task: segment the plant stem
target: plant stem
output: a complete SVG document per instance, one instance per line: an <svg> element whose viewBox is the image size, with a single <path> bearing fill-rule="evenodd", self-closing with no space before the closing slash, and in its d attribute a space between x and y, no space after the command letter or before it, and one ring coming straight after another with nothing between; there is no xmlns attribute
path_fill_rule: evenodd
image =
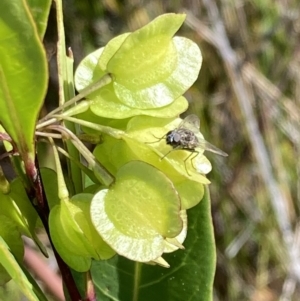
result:
<svg viewBox="0 0 300 301"><path fill-rule="evenodd" d="M62 126L57 125L53 125L48 127L52 129L61 132L65 138L70 139L73 144L85 159L89 165L89 168L91 168L98 180L106 186L109 187L114 181L114 177L99 163L95 157L88 149L78 138L75 134L66 128Z"/></svg>
<svg viewBox="0 0 300 301"><path fill-rule="evenodd" d="M49 137L57 139L62 139L62 135L61 134L57 134L44 132L37 131L35 132L36 136L47 137Z"/></svg>
<svg viewBox="0 0 300 301"><path fill-rule="evenodd" d="M62 275L62 277L70 295L71 300L76 301L82 300L78 290L69 268L61 258L57 252L55 248L51 239L48 221L50 212L41 177L39 170L39 168L37 157L34 162L29 159L23 158L25 166L26 173L30 181L31 185L31 190L27 192L29 198L32 204L37 211L45 228L45 230L49 238L55 256Z"/></svg>
<svg viewBox="0 0 300 301"><path fill-rule="evenodd" d="M82 90L79 94L74 97L66 102L61 106L55 109L48 114L43 118L40 121L40 122L48 120L51 117L55 114L56 114L62 111L66 108L79 101L88 95L108 84L112 81L112 78L110 74L106 74L98 80Z"/></svg>
<svg viewBox="0 0 300 301"><path fill-rule="evenodd" d="M60 116L56 116L57 118L61 118L61 119L70 121L83 126L102 132L108 135L117 139L121 139L125 134L125 132L121 130L116 129L108 126L104 126L99 124L97 124L87 121L75 118L74 117L62 116L58 115Z"/></svg>
<svg viewBox="0 0 300 301"><path fill-rule="evenodd" d="M139 287L141 278L141 274L142 264L140 262L136 262L135 264L134 273L134 282L133 297L133 301L137 301L138 299Z"/></svg>

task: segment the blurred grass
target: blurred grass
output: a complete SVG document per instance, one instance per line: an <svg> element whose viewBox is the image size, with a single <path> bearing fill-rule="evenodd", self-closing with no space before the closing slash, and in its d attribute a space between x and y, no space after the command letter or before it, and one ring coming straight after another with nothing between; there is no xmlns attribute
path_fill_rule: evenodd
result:
<svg viewBox="0 0 300 301"><path fill-rule="evenodd" d="M209 177L211 181L212 204L218 257L218 263L215 281L215 301L244 301L300 300L299 280L290 266L299 262L291 261L288 248L299 249L299 233L300 169L299 161L300 147L300 67L300 14L299 1L246 0L232 1L216 1L232 49L239 62L235 72L239 75L246 88L259 131L266 146L268 158L271 164L271 172L284 201L283 207L288 209L288 223L293 231L293 245L287 245L280 223L280 215L274 214L274 203L263 178L257 157L257 146L253 144L245 123L248 116L243 115L238 97L233 88L235 84L229 74L223 58L213 44L194 28L185 24L178 34L194 40L201 48L203 55L203 65L198 80L185 95L191 104L188 113L196 113L201 119L201 130L207 140L228 153L229 157L225 159L211 154L207 154L213 165L213 170ZM104 46L111 38L120 33L137 29L159 15L168 12L180 12L184 9L190 11L203 27L211 28L212 23L203 1L142 1L138 0L122 1L113 0L97 1L67 0L66 4L65 17L68 39L78 63L85 54L98 47Z"/></svg>

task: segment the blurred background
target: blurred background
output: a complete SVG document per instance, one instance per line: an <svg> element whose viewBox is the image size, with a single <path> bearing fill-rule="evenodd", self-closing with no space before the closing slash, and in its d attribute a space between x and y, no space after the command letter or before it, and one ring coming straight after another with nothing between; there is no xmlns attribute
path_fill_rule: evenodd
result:
<svg viewBox="0 0 300 301"><path fill-rule="evenodd" d="M190 104L188 114L194 113L200 116L202 133L207 140L230 155L226 158L206 153L213 166L213 171L209 174L213 217L217 250L217 267L214 288L214 301L281 301L300 300L300 232L299 221L300 199L300 97L300 0L294 0L166 0L162 1L122 0L65 0L65 27L68 46L72 47L76 66L84 56L105 44L116 35L138 29L159 15L168 12L185 12L187 16L186 22L177 34L189 38L199 45L203 56L203 63L199 77L191 89L185 95Z"/></svg>
<svg viewBox="0 0 300 301"><path fill-rule="evenodd" d="M203 63L199 77L191 89L185 95L190 103L188 114L195 113L200 117L202 133L206 139L229 154L227 159L208 153L214 169L208 176L211 181L212 207L218 259L214 291L214 301L247 301L300 300L300 273L298 252L299 248L300 165L299 161L300 147L300 0L188 0L184 1L98 0L83 1L69 0L65 3L65 20L68 42L73 50L76 64L87 54L95 49L103 46L116 35L138 29L159 15L168 12L185 12L187 16L186 22L177 34L189 38L199 45L203 55Z"/></svg>

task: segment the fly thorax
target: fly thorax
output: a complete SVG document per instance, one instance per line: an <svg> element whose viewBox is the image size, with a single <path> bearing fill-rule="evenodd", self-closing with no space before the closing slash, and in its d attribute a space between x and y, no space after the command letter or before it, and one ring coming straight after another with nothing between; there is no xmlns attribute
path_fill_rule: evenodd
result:
<svg viewBox="0 0 300 301"><path fill-rule="evenodd" d="M181 136L178 132L174 132L173 135L173 139L175 143L179 143L181 140Z"/></svg>

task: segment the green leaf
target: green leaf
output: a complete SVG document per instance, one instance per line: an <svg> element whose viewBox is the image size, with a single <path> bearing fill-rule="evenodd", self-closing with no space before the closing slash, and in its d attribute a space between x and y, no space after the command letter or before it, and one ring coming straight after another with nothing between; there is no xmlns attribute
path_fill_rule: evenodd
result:
<svg viewBox="0 0 300 301"><path fill-rule="evenodd" d="M0 214L2 214L14 221L18 228L21 233L33 239L44 254L47 254L46 249L39 240L35 233L35 228L36 222L38 217L29 200L20 179L15 179L11 184L11 190L9 194L4 194L0 193L1 205Z"/></svg>
<svg viewBox="0 0 300 301"><path fill-rule="evenodd" d="M90 267L91 257L98 260L103 259L107 259L115 255L115 252L104 242L95 229L90 218L90 203L93 195L87 193L75 195L69 202L62 201L60 206L55 206L51 211L49 220L51 237L56 248L67 264L77 271L85 271Z"/></svg>
<svg viewBox="0 0 300 301"><path fill-rule="evenodd" d="M57 205L51 210L49 218L49 222L50 232L51 238L56 250L67 265L79 272L84 272L90 269L91 262L91 257L87 255L87 256L78 255L77 248L74 244L72 239L62 225L62 221L61 206Z"/></svg>
<svg viewBox="0 0 300 301"><path fill-rule="evenodd" d="M24 249L23 241L19 232L14 222L5 216L1 215L0 222L0 283L3 284L5 279L5 274L8 279L13 279L17 286L23 293L26 297L26 300L31 300L48 301L35 281L23 265L22 262L23 261Z"/></svg>
<svg viewBox="0 0 300 301"><path fill-rule="evenodd" d="M9 250L9 248L5 241L4 241L2 237L0 237L0 262L5 268L14 281L15 281L20 289L23 293L27 300L32 301L38 301L40 300L37 295L38 294L24 273L22 269L14 257Z"/></svg>
<svg viewBox="0 0 300 301"><path fill-rule="evenodd" d="M41 168L41 175L43 183L43 187L44 187L48 203L50 210L55 206L60 204L60 201L58 195L58 188L57 175L55 171L49 168Z"/></svg>
<svg viewBox="0 0 300 301"><path fill-rule="evenodd" d="M184 93L194 82L197 78L201 66L202 58L201 53L197 45L188 39L180 37L171 38L181 25L185 17L185 15L167 14L159 17L144 27L128 36L127 38L109 62L107 66L108 72L112 74L114 79L113 84L115 92L120 101L129 107L141 109L159 108L168 105Z"/></svg>
<svg viewBox="0 0 300 301"><path fill-rule="evenodd" d="M10 184L11 188L11 192L9 194L10 199L6 205L8 205L11 201L11 210L14 210L13 218L19 226L22 233L28 236L33 239L36 244L45 256L48 256L46 248L35 233L37 221L40 220L36 211L33 207L28 197L23 184L20 178L16 178Z"/></svg>
<svg viewBox="0 0 300 301"><path fill-rule="evenodd" d="M22 241L20 232L19 231L15 222L9 218L4 215L0 215L0 237L1 237L5 240L8 245L10 250L19 261L23 260L24 250L23 241ZM11 279L11 278L7 272L1 264L0 265L0 285L2 285Z"/></svg>
<svg viewBox="0 0 300 301"><path fill-rule="evenodd" d="M93 196L94 195L86 193L82 193L76 195L72 197L71 202L72 206L69 207L73 218L81 230L84 234L86 240L87 240L86 244L88 244L91 250L94 254L93 258L98 260L102 259L102 260L110 258L116 254L103 240L94 227L91 220L90 213L90 207Z"/></svg>
<svg viewBox="0 0 300 301"><path fill-rule="evenodd" d="M98 62L99 65L102 70L104 71L107 69L107 65L111 59L119 49L125 40L131 33L124 33L110 40L107 45L106 45L102 54Z"/></svg>
<svg viewBox="0 0 300 301"><path fill-rule="evenodd" d="M34 136L35 124L46 92L48 80L48 74L46 57L45 52L31 15L25 1L18 0L12 1L0 1L0 55L1 59L0 64L0 120L6 130L15 142L21 155L26 158L28 154L31 159L34 157Z"/></svg>
<svg viewBox="0 0 300 301"><path fill-rule="evenodd" d="M202 201L195 207L188 211L189 228L187 237L184 244L186 249L163 255L170 264L171 268L167 269L161 267L132 262L121 257L115 257L107 261L99 262L93 262L91 269L93 279L96 289L97 298L102 301L115 300L123 301L128 300L143 301L162 300L183 301L181 300L198 301L213 301L212 294L216 260L215 246L210 208L210 201L208 189L206 188L205 195Z"/></svg>
<svg viewBox="0 0 300 301"><path fill-rule="evenodd" d="M27 0L28 5L30 9L31 13L37 27L38 32L41 39L42 40L44 36L46 30L48 17L50 8L52 1L50 0Z"/></svg>
<svg viewBox="0 0 300 301"><path fill-rule="evenodd" d="M96 50L88 55L81 61L76 70L74 79L76 90L80 91L87 87L98 79L100 79L105 73L105 71L101 69L98 63L99 59L102 54L104 50L104 48L103 47ZM92 95L93 95L98 92L95 92L87 96L88 98Z"/></svg>
<svg viewBox="0 0 300 301"><path fill-rule="evenodd" d="M144 262L155 259L162 254L164 247L164 237L174 237L179 234L182 228L182 221L179 216L180 206L180 200L177 193L169 179L161 172L152 166L140 161L131 161L119 169L116 176L116 183L108 190L103 190L97 193L94 197L91 204L91 218L98 232L109 245L119 254L131 259Z"/></svg>
<svg viewBox="0 0 300 301"><path fill-rule="evenodd" d="M120 85L128 86L133 89L139 89L141 85L144 86L149 81L152 83L159 82L169 75L172 70L170 67L174 67L176 63L176 53L171 41L173 36L182 24L186 16L182 14L166 14L158 17L145 26L129 35L107 65L107 71L115 75L115 79ZM141 74L146 76L139 77ZM144 78L148 78L146 82Z"/></svg>
<svg viewBox="0 0 300 301"><path fill-rule="evenodd" d="M146 143L154 140L150 140L142 141L138 141L129 137L123 137L127 144L133 154L131 157L147 162L153 165L165 173L170 179L174 180L178 177L182 178L182 175L188 179L193 180L202 184L206 184L210 183L204 174L198 173L195 169L191 164L190 160L185 161L191 153L185 150L175 150L171 152L166 156L165 156L170 150L165 141L156 148ZM193 161L195 166L202 164L205 166L211 166L210 163L205 156L199 155ZM116 152L113 152L111 156L116 155Z"/></svg>
<svg viewBox="0 0 300 301"><path fill-rule="evenodd" d="M191 174L187 173L185 166L184 160L190 153L186 151L176 150L164 158L163 157L170 149L165 145L159 144L156 150L152 145L153 139L157 140L156 135L152 135L152 132L157 134L157 129L149 128L150 129L135 135L134 133L131 139L132 132L128 132L128 136L124 136L122 140L113 138L106 135L104 137L104 143L98 144L93 153L98 160L114 175L119 167L132 160L140 160L148 163L154 166L163 172L175 183L179 181L183 181L183 177L201 184L209 184L210 182L204 175L199 173L187 161L187 168ZM211 167L210 163L205 156L199 155L194 161L195 165L203 164L206 167ZM188 205L188 208L196 204L194 200ZM161 137L164 137L160 128L160 130ZM169 132L165 128L164 133ZM144 141L138 141L137 139L140 139ZM137 136L142 137L144 138L138 138ZM144 136L141 134L145 133Z"/></svg>
<svg viewBox="0 0 300 301"><path fill-rule="evenodd" d="M90 107L91 110L95 115L108 118L121 119L127 118L138 115L145 115L164 118L172 118L176 117L185 111L188 106L188 102L183 96L179 97L170 104L165 107L145 110L142 109L132 108L122 103L115 94L113 85L112 83L87 96L88 99L92 100ZM105 65L112 52L113 52L111 43L116 47L120 44L115 45L114 40L119 40L115 38L116 39L111 40L105 48L101 48L91 53L83 59L76 70L75 77L75 82L77 90L81 91L81 90L90 85L105 74L104 69L100 69L100 64Z"/></svg>
<svg viewBox="0 0 300 301"><path fill-rule="evenodd" d="M165 244L164 253L170 253L180 249L184 249L183 245L182 245L186 238L187 232L187 225L188 227L187 220L187 215L186 210L181 210L180 213L180 217L183 223L182 231L174 238L166 238L165 240ZM152 263L156 263L159 264L157 261L153 261ZM161 259L163 258L158 258Z"/></svg>
<svg viewBox="0 0 300 301"><path fill-rule="evenodd" d="M16 178L10 183L11 189L10 196L15 202L18 207L28 226L31 232L34 232L36 224L38 217L38 215L36 211L33 207L29 200L25 190L22 182L20 178Z"/></svg>
<svg viewBox="0 0 300 301"><path fill-rule="evenodd" d="M184 150L175 150L171 151L172 147L166 143L165 137L168 132L175 129L179 125L182 120L179 117L173 120L169 119L163 119L141 116L137 116L128 121L127 131L127 135L123 137L130 149L139 159L154 165L168 175L173 180L175 180L174 176L186 177L188 179L204 184L210 183L208 179L204 175L211 170L211 165L207 158L202 154L200 148L198 156L193 159L193 166L190 159L186 160L191 154L191 152Z"/></svg>
<svg viewBox="0 0 300 301"><path fill-rule="evenodd" d="M187 210L195 206L200 202L203 197L204 193L204 185L197 182L185 179L181 179L181 180L175 182L174 185L179 194L181 198L181 209Z"/></svg>
<svg viewBox="0 0 300 301"><path fill-rule="evenodd" d="M91 111L95 114L102 117L120 119L128 118L133 116L140 115L146 115L155 117L166 118L172 118L176 117L187 110L188 104L187 100L182 96L181 96L176 99L170 104L161 108L149 109L144 109L132 108L120 102L113 89L113 84L108 84L104 89L99 90L98 95L93 96L93 101L90 107Z"/></svg>
<svg viewBox="0 0 300 301"><path fill-rule="evenodd" d="M75 85L77 90L80 91L99 79L106 73L106 67L108 62L118 49L123 42L125 38L130 34L126 33L116 37L109 41L109 43L104 47L98 49L86 56L80 63L76 70L75 75ZM97 94L97 92L90 95L90 96Z"/></svg>

